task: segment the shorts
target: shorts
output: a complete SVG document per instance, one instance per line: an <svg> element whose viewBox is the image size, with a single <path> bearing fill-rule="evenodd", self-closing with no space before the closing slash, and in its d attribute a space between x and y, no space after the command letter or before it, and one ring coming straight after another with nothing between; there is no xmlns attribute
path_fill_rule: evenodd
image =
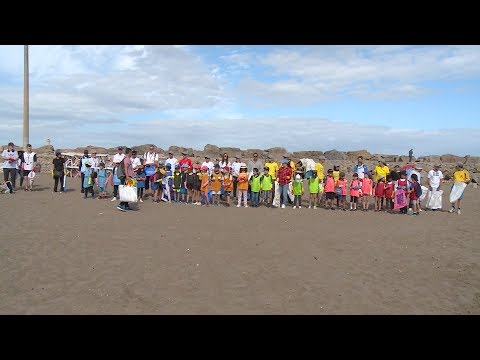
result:
<svg viewBox="0 0 480 360"><path fill-rule="evenodd" d="M212 191L212 193L211 191L212 195L221 195L221 191Z"/></svg>
<svg viewBox="0 0 480 360"><path fill-rule="evenodd" d="M159 188L159 183L155 182L152 182L151 185L151 189L154 190L158 190Z"/></svg>
<svg viewBox="0 0 480 360"><path fill-rule="evenodd" d="M306 172L305 177L306 179L310 179L312 177L313 173L313 172L314 171L310 170Z"/></svg>
<svg viewBox="0 0 480 360"><path fill-rule="evenodd" d="M32 171L30 170L23 170L23 175L24 177L30 175L28 174Z"/></svg>
<svg viewBox="0 0 480 360"><path fill-rule="evenodd" d="M187 189L185 188L181 188L180 190L180 194L187 194Z"/></svg>
<svg viewBox="0 0 480 360"><path fill-rule="evenodd" d="M338 195L338 199L341 200L346 200L346 195Z"/></svg>
<svg viewBox="0 0 480 360"><path fill-rule="evenodd" d="M335 197L336 193L334 192L326 192L325 195L327 200L331 200L335 199Z"/></svg>
<svg viewBox="0 0 480 360"><path fill-rule="evenodd" d="M350 196L350 202L353 203L358 203L358 197L356 196Z"/></svg>
<svg viewBox="0 0 480 360"><path fill-rule="evenodd" d="M415 199L413 200L412 198L411 203L414 205L418 205L419 203L419 199Z"/></svg>

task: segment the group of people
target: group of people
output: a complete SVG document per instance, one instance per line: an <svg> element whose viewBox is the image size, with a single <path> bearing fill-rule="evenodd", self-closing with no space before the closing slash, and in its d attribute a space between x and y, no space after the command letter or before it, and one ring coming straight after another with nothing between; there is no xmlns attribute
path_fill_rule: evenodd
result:
<svg viewBox="0 0 480 360"><path fill-rule="evenodd" d="M3 166L3 171L4 179L2 186L6 193L12 193L16 191L16 178L19 177L20 188L23 187L24 191L32 191L36 171L38 171L37 162L37 157L36 153L32 151L32 144L27 144L25 151L17 151L13 142L10 142L7 147L2 153L2 157L4 161Z"/></svg>

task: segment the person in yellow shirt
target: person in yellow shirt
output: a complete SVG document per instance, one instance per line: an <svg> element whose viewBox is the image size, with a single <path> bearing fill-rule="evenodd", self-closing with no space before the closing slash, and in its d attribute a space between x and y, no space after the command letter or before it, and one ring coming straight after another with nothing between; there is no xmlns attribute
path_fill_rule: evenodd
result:
<svg viewBox="0 0 480 360"><path fill-rule="evenodd" d="M465 170L463 164L459 162L456 167L454 172L452 176L454 182L463 182L467 184L470 183L471 180L469 172ZM457 213L461 215L461 201L463 200L465 189L462 194L457 201L457 209L458 207ZM455 203L452 203L452 208L448 211L452 214L455 210ZM453 185L452 183L452 187L453 189Z"/></svg>
<svg viewBox="0 0 480 360"><path fill-rule="evenodd" d="M272 179L276 179L277 175L277 172L279 168L278 164L273 159L269 154L267 157L267 161L264 166L269 168L268 174L271 175ZM274 197L275 191L275 181L273 181L272 188L272 199L270 199L270 203L272 202Z"/></svg>
<svg viewBox="0 0 480 360"><path fill-rule="evenodd" d="M320 181L323 182L324 178L324 167L323 165L326 159L326 157L322 155L322 156L319 157L319 161L315 166L315 170Z"/></svg>
<svg viewBox="0 0 480 360"><path fill-rule="evenodd" d="M390 171L385 161L379 160L377 165L374 170L375 175L374 182L377 183L379 178L382 177L385 179L390 172Z"/></svg>

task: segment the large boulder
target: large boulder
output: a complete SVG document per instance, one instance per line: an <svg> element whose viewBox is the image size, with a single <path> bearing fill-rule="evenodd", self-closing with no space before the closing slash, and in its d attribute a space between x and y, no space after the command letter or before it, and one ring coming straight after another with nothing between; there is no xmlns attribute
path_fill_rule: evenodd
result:
<svg viewBox="0 0 480 360"><path fill-rule="evenodd" d="M348 160L352 161L357 162L359 156L362 156L364 160L365 161L369 160L372 158L372 154L370 153L366 150L359 150L355 151L350 151L346 153L347 155Z"/></svg>
<svg viewBox="0 0 480 360"><path fill-rule="evenodd" d="M51 145L46 145L32 150L38 154L54 154L54 147Z"/></svg>
<svg viewBox="0 0 480 360"><path fill-rule="evenodd" d="M253 158L253 154L256 153L258 154L260 160L261 158L261 160L265 159L268 154L269 153L264 152L264 150L262 149L258 149L258 148L256 149L249 149L242 151L243 162L244 161Z"/></svg>
<svg viewBox="0 0 480 360"><path fill-rule="evenodd" d="M441 155L440 158L441 162L444 163L451 163L462 162L462 164L465 160L465 158L450 154L445 154L447 155Z"/></svg>
<svg viewBox="0 0 480 360"><path fill-rule="evenodd" d="M220 155L220 149L218 146L210 144L207 144L204 148L204 153L210 155L218 156L219 153Z"/></svg>
<svg viewBox="0 0 480 360"><path fill-rule="evenodd" d="M339 151L335 149L324 152L324 156L325 156L327 160L348 160L348 157L346 153L344 152Z"/></svg>
<svg viewBox="0 0 480 360"><path fill-rule="evenodd" d="M170 146L167 152L167 153L172 152L176 158L182 157L181 153L185 151L186 152L188 153L188 156L190 156L194 155L195 151L191 148L175 146Z"/></svg>
<svg viewBox="0 0 480 360"><path fill-rule="evenodd" d="M305 158L309 158L315 161L316 162L318 162L319 158L319 157L323 155L323 152L321 151L297 151L299 152L294 152L290 155L292 155L292 158L299 159Z"/></svg>
<svg viewBox="0 0 480 360"><path fill-rule="evenodd" d="M227 154L229 157L229 161L233 162L235 159L233 158L237 155L240 155L242 152L240 148L230 147L223 147L221 148L220 149L220 157L222 157L224 153L228 153Z"/></svg>
<svg viewBox="0 0 480 360"><path fill-rule="evenodd" d="M279 161L283 159L283 155L284 155L289 152L284 148L282 147L273 147L275 148L270 148L265 150L264 152L265 152L267 156L271 156L273 160Z"/></svg>

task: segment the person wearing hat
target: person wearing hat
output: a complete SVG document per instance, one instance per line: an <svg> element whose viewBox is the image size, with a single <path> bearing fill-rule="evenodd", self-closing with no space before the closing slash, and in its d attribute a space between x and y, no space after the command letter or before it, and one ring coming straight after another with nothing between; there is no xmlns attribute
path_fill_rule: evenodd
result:
<svg viewBox="0 0 480 360"><path fill-rule="evenodd" d="M60 182L60 191L63 192L65 191L63 184L64 184L65 168L65 162L66 162L65 158L61 156L61 151L56 149L55 153L55 157L52 162L53 166L52 173L53 179L54 177L54 192L57 192L58 185Z"/></svg>
<svg viewBox="0 0 480 360"><path fill-rule="evenodd" d="M358 156L357 160L357 164L353 167L353 172L357 174L358 175L358 179L361 181L363 180L365 175L364 174L369 171L368 170L367 166L363 163L363 158L362 156Z"/></svg>
<svg viewBox="0 0 480 360"><path fill-rule="evenodd" d="M415 164L413 170L412 169L408 177L409 182L410 181L412 181L411 179L411 175L414 174L416 175L418 179L418 183L420 184L421 183L421 179L422 175L421 173L423 169L422 165L420 164Z"/></svg>
<svg viewBox="0 0 480 360"><path fill-rule="evenodd" d="M4 161L3 168L4 182L10 181L13 191L15 191L16 182L17 168L18 152L15 150L13 141L8 144L7 149L3 150L2 155Z"/></svg>
<svg viewBox="0 0 480 360"><path fill-rule="evenodd" d="M319 161L315 166L315 170L317 174L317 176L320 180L322 183L325 177L324 174L324 167L323 165L326 159L326 157L322 155L320 156L319 157Z"/></svg>
<svg viewBox="0 0 480 360"><path fill-rule="evenodd" d="M23 171L22 175L23 177L23 181L25 185L25 191L32 190L32 189L33 188L29 187L30 182L28 181L28 177L29 173L35 169L37 162L37 155L32 150L32 146L31 144L27 144L26 150L22 155Z"/></svg>
<svg viewBox="0 0 480 360"><path fill-rule="evenodd" d="M237 195L237 180L239 173L241 164L242 164L240 155L236 155L235 157L235 161L231 164L233 181L233 190L232 199L235 199Z"/></svg>
<svg viewBox="0 0 480 360"><path fill-rule="evenodd" d="M84 186L83 186L85 182L85 173L86 167L85 165L86 161L90 159L90 157L88 149L84 149L84 154L80 160L79 166L79 170L81 174L81 193L84 193Z"/></svg>
<svg viewBox="0 0 480 360"><path fill-rule="evenodd" d="M170 164L172 171L174 170L176 165L179 163L177 159L174 156L172 152L169 152L168 155L168 157L165 162L166 166L168 164Z"/></svg>
<svg viewBox="0 0 480 360"><path fill-rule="evenodd" d="M208 155L205 156L205 160L202 164L202 167L205 166L208 168L208 174L210 177L213 173L214 167L214 163L213 163Z"/></svg>
<svg viewBox="0 0 480 360"><path fill-rule="evenodd" d="M182 154L182 158L179 162L180 168L182 168L182 166L186 164L188 169L193 169L193 165L192 160L188 158L188 154L187 151L182 151L181 154Z"/></svg>
<svg viewBox="0 0 480 360"><path fill-rule="evenodd" d="M285 158L282 161L281 166L277 173L277 179L279 186L279 190L281 198L281 208L285 210L285 204L288 200L287 201L288 196L289 184L292 180L292 176L293 172L289 164L289 160Z"/></svg>
<svg viewBox="0 0 480 360"><path fill-rule="evenodd" d="M471 179L470 175L468 171L464 169L464 167L463 163L459 162L457 162L454 173L452 174L452 178L454 182L461 182L466 184L470 184ZM461 203L464 197L464 194L465 190L464 190L461 195L458 199L456 203L457 203L457 212L460 216L461 212ZM452 207L449 211L451 213L455 212L455 203L451 203ZM452 184L452 190L454 184Z"/></svg>
<svg viewBox="0 0 480 360"><path fill-rule="evenodd" d="M386 177L390 172L390 171L385 161L381 160L378 160L378 165L375 167L374 172L375 177L374 179L374 183L376 184L381 176L383 176L384 179L386 179Z"/></svg>

